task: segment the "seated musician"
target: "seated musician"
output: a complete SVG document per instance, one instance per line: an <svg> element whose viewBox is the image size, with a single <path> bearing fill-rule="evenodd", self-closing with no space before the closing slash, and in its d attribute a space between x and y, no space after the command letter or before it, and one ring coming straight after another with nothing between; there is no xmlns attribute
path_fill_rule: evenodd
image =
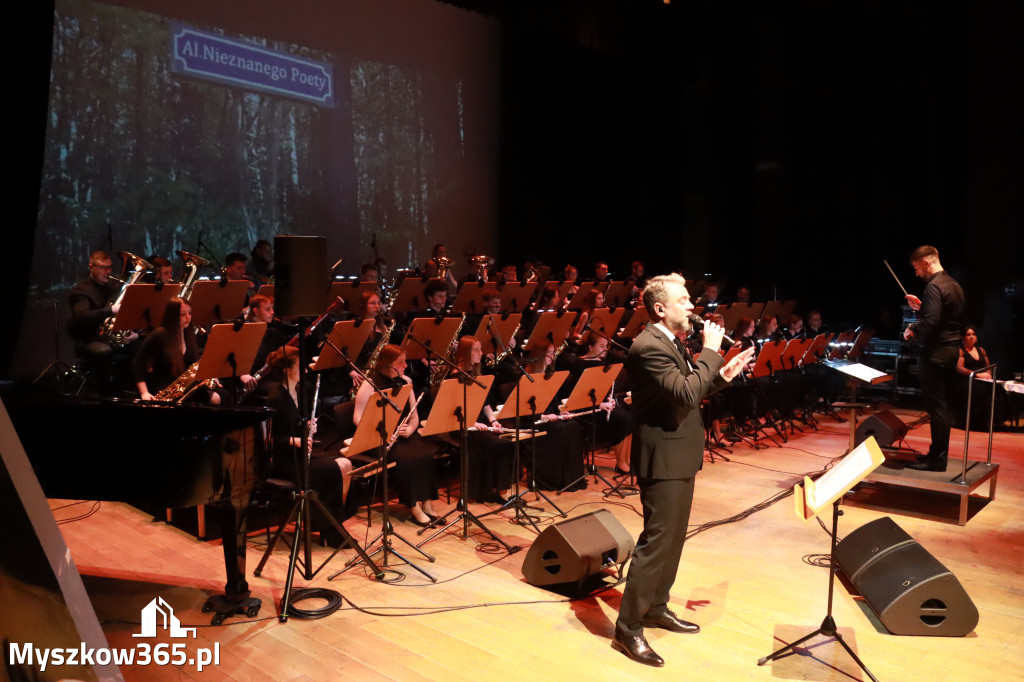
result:
<svg viewBox="0 0 1024 682"><path fill-rule="evenodd" d="M498 281L504 284L518 282L518 273L515 265L507 265L502 268Z"/></svg>
<svg viewBox="0 0 1024 682"><path fill-rule="evenodd" d="M160 256L153 256L147 261L153 266L155 270L151 281L155 283L171 284L175 282L173 275L173 264L167 259Z"/></svg>
<svg viewBox="0 0 1024 682"><path fill-rule="evenodd" d="M132 369L136 387L142 400L180 400L186 390L191 387L185 373L199 358L200 353L194 329L191 325L191 306L181 298L175 297L169 300L165 306L160 326L147 335L133 361ZM195 401L220 404L219 395L203 389L191 395ZM177 385L168 393L160 394L173 384Z"/></svg>
<svg viewBox="0 0 1024 682"><path fill-rule="evenodd" d="M992 370L978 371L992 364L986 350L977 344L978 336L977 326L966 324L963 328L963 336L956 367L957 382L952 393L952 409L953 423L956 428L964 428L967 409L968 385L971 372L976 372L974 384L971 394L971 411L969 429L974 430L987 431L991 415L994 430L999 428L1005 420L1007 412L1007 403L1006 392L1000 389L995 396L994 415L992 411Z"/></svg>
<svg viewBox="0 0 1024 682"><path fill-rule="evenodd" d="M572 284L572 286L566 293L567 298L570 298L578 292L578 280L579 278L578 269L574 266L570 264L565 266L563 273L564 281Z"/></svg>
<svg viewBox="0 0 1024 682"><path fill-rule="evenodd" d="M299 409L299 391L307 389L301 380L298 347L284 346L272 352L267 360L279 383L268 396L268 404L276 413L272 423L273 450L271 474L300 484L306 457L302 448L306 423ZM314 490L329 512L340 522L346 517L345 505L350 479L347 474L353 469L350 459L334 455L314 455L309 458L309 486ZM337 548L342 539L339 532L313 512L313 528L319 530L325 542ZM315 416L309 426L315 433L316 423Z"/></svg>
<svg viewBox="0 0 1024 682"><path fill-rule="evenodd" d="M773 315L769 315L761 318L758 324L756 336L759 343L766 343L782 339L783 335L779 328L777 317Z"/></svg>
<svg viewBox="0 0 1024 682"><path fill-rule="evenodd" d="M609 272L609 267L606 261L597 261L594 266L594 279L595 283L604 283L610 281Z"/></svg>
<svg viewBox="0 0 1024 682"><path fill-rule="evenodd" d="M250 370L238 378L238 385L233 387L236 391L240 391L246 396L266 397L276 384L268 366L270 353L287 342L287 335L275 317L274 298L263 294L256 294L250 300L245 322L264 322L267 326ZM236 382L224 382L229 386Z"/></svg>
<svg viewBox="0 0 1024 682"><path fill-rule="evenodd" d="M574 481L579 481L574 490L587 488L587 480L582 478L586 451L583 419L566 419L547 420L537 426L538 432L543 432L545 436L530 440L529 454L536 457L535 470L537 487L542 490L561 490ZM555 360L559 353L554 345L545 340L535 346L525 368L528 373L534 374L543 372L549 375L555 371ZM561 398L556 395L547 406L538 406L537 414L552 417L560 415L557 408ZM511 392L512 385L501 391L503 395Z"/></svg>
<svg viewBox="0 0 1024 682"><path fill-rule="evenodd" d="M806 325L806 330L807 338L813 338L819 335L829 333L826 327L823 323L820 311L816 310L813 310L808 313Z"/></svg>
<svg viewBox="0 0 1024 682"><path fill-rule="evenodd" d="M248 265L247 269L247 273L250 279L264 283L268 282L274 274L274 254L273 247L269 241L264 239L259 239L251 252L251 260Z"/></svg>
<svg viewBox="0 0 1024 682"><path fill-rule="evenodd" d="M500 429L501 425L494 416L497 403L497 383L495 381L479 416L473 425L474 430L468 433L469 459L469 475L466 499L504 504L514 480L514 443L503 439L489 429ZM456 348L455 363L459 368L475 378L481 376L483 353L481 343L472 336L462 336ZM460 434L452 433L454 439Z"/></svg>
<svg viewBox="0 0 1024 682"><path fill-rule="evenodd" d="M560 298L558 287L552 284L549 284L543 287L537 300L533 306L533 311L559 310L562 302Z"/></svg>
<svg viewBox="0 0 1024 682"><path fill-rule="evenodd" d="M742 285L737 289L736 296L736 302L749 304L751 302L751 298L750 287Z"/></svg>
<svg viewBox="0 0 1024 682"><path fill-rule="evenodd" d="M412 520L416 525L425 526L437 517L431 502L438 499L436 470L434 459L434 448L417 434L419 419L415 409L410 410L412 393L406 405L398 405L402 412L398 438L388 454L389 459L397 464L391 472L397 488L400 503L409 508ZM387 344L381 349L375 366L369 374L370 379L380 390L398 388L411 382L405 375L407 366L405 353L397 345ZM363 382L356 395L353 423L359 425L370 399L376 399L376 395L369 383Z"/></svg>
<svg viewBox="0 0 1024 682"><path fill-rule="evenodd" d="M103 251L93 251L89 259L89 276L75 284L69 293L70 317L67 327L73 340L76 355L83 360L87 372L94 375L104 393L113 393L117 383L112 376L115 370L114 349L109 339L101 335L101 328L106 320L118 312L119 304L110 304L121 288L109 279L112 268L110 255ZM129 349L124 349L123 362L127 362Z"/></svg>
<svg viewBox="0 0 1024 682"><path fill-rule="evenodd" d="M601 396L602 400L598 406L605 414L595 420L597 442L594 447L601 445L613 449L616 459L616 472L622 474L629 474L629 458L632 440L633 420L629 410L617 404L613 396ZM592 331L588 331L582 338L582 353L576 358L569 361L570 376L559 397L567 397L585 369L605 365L609 346L608 340ZM608 365L612 361L608 358Z"/></svg>
<svg viewBox="0 0 1024 682"><path fill-rule="evenodd" d="M584 329L592 317L595 310L604 307L605 303L605 298L603 293L597 289L591 289L585 294L584 303L580 311L573 334L577 341L581 341Z"/></svg>
<svg viewBox="0 0 1024 682"><path fill-rule="evenodd" d="M447 312L448 290L447 284L443 281L432 280L428 282L424 289L424 295L426 302L426 308L414 315L418 317L429 316L442 316Z"/></svg>
<svg viewBox="0 0 1024 682"><path fill-rule="evenodd" d="M440 259L445 259L439 262L448 261L449 265L451 263L448 259L447 254L446 245L442 243L436 243L432 250L432 259L436 266ZM452 292L456 291L459 285L454 276L450 267L444 268L444 278L446 283Z"/></svg>
<svg viewBox="0 0 1024 682"><path fill-rule="evenodd" d="M782 331L783 338L787 340L806 338L806 333L804 329L804 323L803 318L798 314L794 313L789 316L789 323L786 329Z"/></svg>
<svg viewBox="0 0 1024 682"><path fill-rule="evenodd" d="M225 258L223 272L224 276L229 280L235 281L248 279L246 265L247 261L247 257L243 254L239 252L231 252Z"/></svg>
<svg viewBox="0 0 1024 682"><path fill-rule="evenodd" d="M719 287L717 283L711 282L705 284L703 295L694 303L695 307L713 308L723 303L719 298Z"/></svg>
<svg viewBox="0 0 1024 682"><path fill-rule="evenodd" d="M361 266L359 272L359 282L369 282L374 283L378 282L378 271L376 265L372 263L368 263Z"/></svg>

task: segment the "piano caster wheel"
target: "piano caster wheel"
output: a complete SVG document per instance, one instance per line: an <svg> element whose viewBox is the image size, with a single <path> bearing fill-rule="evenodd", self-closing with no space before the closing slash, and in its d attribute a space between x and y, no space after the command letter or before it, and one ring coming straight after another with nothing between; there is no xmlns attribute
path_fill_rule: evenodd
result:
<svg viewBox="0 0 1024 682"><path fill-rule="evenodd" d="M202 613L209 613L213 611L214 607L212 603L208 602L207 602L203 604L202 609L201 608Z"/></svg>
<svg viewBox="0 0 1024 682"><path fill-rule="evenodd" d="M221 625L227 619L233 616L244 614L246 617L253 618L257 616L260 610L262 603L260 599L247 597L239 601L229 601L222 595L218 595L209 598L202 606L203 613L214 613L211 622L213 626Z"/></svg>
<svg viewBox="0 0 1024 682"><path fill-rule="evenodd" d="M250 618L254 618L258 616L261 604L259 603L251 606L245 611L245 615Z"/></svg>
<svg viewBox="0 0 1024 682"><path fill-rule="evenodd" d="M222 624L225 619L225 614L216 614L211 621L211 625L217 626Z"/></svg>

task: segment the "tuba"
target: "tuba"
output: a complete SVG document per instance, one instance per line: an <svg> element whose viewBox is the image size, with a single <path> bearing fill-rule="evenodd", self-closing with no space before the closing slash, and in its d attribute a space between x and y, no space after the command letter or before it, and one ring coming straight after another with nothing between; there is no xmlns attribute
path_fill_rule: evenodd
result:
<svg viewBox="0 0 1024 682"><path fill-rule="evenodd" d="M210 265L209 261L197 255L184 251L180 250L175 252L182 258L185 268L182 280L182 287L179 295L184 301L189 302L199 270L202 268Z"/></svg>
<svg viewBox="0 0 1024 682"><path fill-rule="evenodd" d="M110 301L109 305L119 305L122 301L129 286L138 282L145 272L154 270L153 266L146 260L129 252L125 251L120 253L126 264L130 263L131 272L114 299ZM99 336L107 340L110 345L119 348L125 346L130 331L119 330L115 331L113 327L116 320L116 314L105 319L99 330Z"/></svg>
<svg viewBox="0 0 1024 682"><path fill-rule="evenodd" d="M451 267L453 263L452 259L442 256L438 256L433 259L437 269L437 278L447 280Z"/></svg>
<svg viewBox="0 0 1024 682"><path fill-rule="evenodd" d="M480 268L480 281L488 281L488 267L494 263L494 259L482 254L476 255L470 258L470 263Z"/></svg>

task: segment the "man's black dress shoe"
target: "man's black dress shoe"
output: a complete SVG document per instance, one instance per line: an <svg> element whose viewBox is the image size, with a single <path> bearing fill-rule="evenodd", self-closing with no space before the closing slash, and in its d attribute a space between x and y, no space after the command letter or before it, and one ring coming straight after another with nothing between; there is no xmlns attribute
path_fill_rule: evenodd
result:
<svg viewBox="0 0 1024 682"><path fill-rule="evenodd" d="M666 610L664 613L655 615L650 614L644 617L642 622L645 627L649 627L665 629L673 632L682 633L695 634L700 631L699 625L680 619L670 610Z"/></svg>
<svg viewBox="0 0 1024 682"><path fill-rule="evenodd" d="M907 465L907 468L922 471L936 471L945 472L947 469L947 460L944 458L938 460L934 459L925 458L920 461L913 463Z"/></svg>
<svg viewBox="0 0 1024 682"><path fill-rule="evenodd" d="M630 636L617 630L612 642L612 648L620 651L633 660L649 666L660 667L664 666L664 660L650 646L643 635Z"/></svg>

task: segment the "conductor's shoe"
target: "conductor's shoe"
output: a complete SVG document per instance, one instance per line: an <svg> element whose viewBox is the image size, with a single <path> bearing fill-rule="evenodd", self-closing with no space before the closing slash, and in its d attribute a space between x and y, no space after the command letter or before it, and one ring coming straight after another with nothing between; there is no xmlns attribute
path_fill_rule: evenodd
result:
<svg viewBox="0 0 1024 682"><path fill-rule="evenodd" d="M947 469L947 459L945 458L940 459L928 458L927 457L915 463L908 464L906 468L922 471L932 471L945 472Z"/></svg>
<svg viewBox="0 0 1024 682"><path fill-rule="evenodd" d="M643 634L631 636L617 629L612 644L613 648L620 651L633 660L643 664L655 667L664 667L664 660L651 648Z"/></svg>
<svg viewBox="0 0 1024 682"><path fill-rule="evenodd" d="M681 619L674 613L670 610L666 609L663 613L657 614L649 614L643 618L642 624L646 627L660 628L679 633L695 634L700 631L699 625Z"/></svg>

